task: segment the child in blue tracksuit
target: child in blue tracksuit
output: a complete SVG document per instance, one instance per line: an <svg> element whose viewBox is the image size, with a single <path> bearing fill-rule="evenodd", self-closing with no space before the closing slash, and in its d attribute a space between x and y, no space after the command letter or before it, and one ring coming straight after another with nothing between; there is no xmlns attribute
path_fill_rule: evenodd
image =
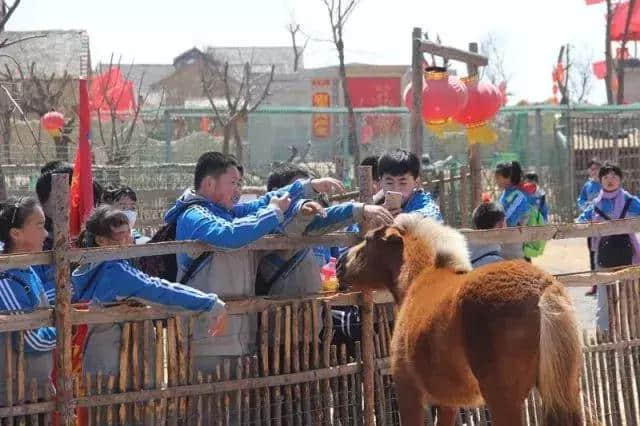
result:
<svg viewBox="0 0 640 426"><path fill-rule="evenodd" d="M623 172L616 164L605 163L599 170L599 175L602 186L600 193L577 219L577 223L599 222L607 220L614 220L623 218L640 217L640 199L631 195L621 187ZM605 256L599 251L601 239L596 237L592 238L591 250L595 252L595 265L603 268L625 266L630 263L635 265L640 264L640 243L635 233L628 235L631 246L631 258L628 263L607 264ZM596 323L598 330L608 331L608 303L606 285L597 285L597 300ZM624 256L617 247L613 257L619 261Z"/></svg>
<svg viewBox="0 0 640 426"><path fill-rule="evenodd" d="M338 181L331 179L298 180L290 185L246 203L237 203L241 190L241 175L238 162L233 157L217 152L207 152L200 157L196 165L193 190L187 190L165 216L165 222L176 224L176 240L198 240L209 244L220 250L206 257L191 276L187 284L206 292L215 292L223 296L248 297L255 295L255 283L258 266L263 255L257 251L238 250L270 233L288 233L297 234L321 230L330 225L331 218L312 215L311 222L300 220L300 213L317 192L331 192L342 187ZM202 324L195 324L193 350L195 369L208 373L213 371L223 358L251 354L255 349L256 318L253 314L230 315L226 333L211 339ZM177 258L180 279L198 256L181 254ZM358 203L344 207L343 214L361 218L371 212ZM379 212L372 212L372 218Z"/></svg>
<svg viewBox="0 0 640 426"><path fill-rule="evenodd" d="M131 266L126 260L113 260L92 264L86 264L79 267L72 274L73 296L74 302L90 302L102 304L129 300L133 300L147 304L158 304L182 310L208 312L209 329L212 333L222 326L225 316L224 303L214 294L207 294L190 287L149 276ZM90 325L84 357L84 373L95 374L100 371L104 374L117 374L119 370L119 350L121 338L121 326L117 324ZM120 210L108 205L97 207L88 219L82 242L85 247L128 245L132 243L130 227L127 216Z"/></svg>
<svg viewBox="0 0 640 426"><path fill-rule="evenodd" d="M582 213L590 206L595 198L599 196L602 187L599 176L599 171L602 166L601 162L596 159L591 159L587 166L588 179L581 190L576 204L579 212ZM595 259L595 253L591 248L591 238L587 238L587 242L590 258L590 267L592 271L596 268ZM597 286L593 286L591 290L585 294L591 296L596 296Z"/></svg>
<svg viewBox="0 0 640 426"><path fill-rule="evenodd" d="M379 178L378 183L380 190L374 197L374 203L384 205L384 195L390 191L402 193L401 208L390 212L393 216L403 213L416 213L442 222L442 216L438 206L429 193L423 190L420 183L421 162L414 153L401 149L397 149L382 154L377 161L377 174ZM332 311L334 319L334 329L336 333L336 343L346 343L350 344L355 340L359 340L360 334L360 327L359 310L357 306L337 307ZM358 224L354 224L347 229L352 232L359 232ZM341 254L345 253L349 248L342 248Z"/></svg>
<svg viewBox="0 0 640 426"><path fill-rule="evenodd" d="M0 204L0 240L3 245L3 254L31 253L41 251L47 232L44 227L45 221L44 213L36 200L31 197L12 197ZM40 278L30 266L26 268L15 268L0 272L0 311L14 315L50 307ZM44 396L45 387L52 388L50 377L53 365L52 351L56 346L56 330L51 326L24 331L24 347L26 366L26 383L30 383L32 379L37 379L39 396ZM15 383L17 371L17 365L8 365L5 358L6 333L0 333L0 365L5 371L0 372L0 400L5 401L6 385L4 381L8 370L13 373ZM12 343L16 348L18 333L12 333Z"/></svg>
<svg viewBox="0 0 640 426"><path fill-rule="evenodd" d="M499 199L505 213L506 227L512 227L525 226L528 222L530 209L531 209L529 197L520 188L523 178L522 170L520 164L516 161L508 163L501 163L496 166L495 173L496 184L503 191ZM515 259L524 259L523 243L517 243L515 244L503 244L502 249L503 257L508 260Z"/></svg>

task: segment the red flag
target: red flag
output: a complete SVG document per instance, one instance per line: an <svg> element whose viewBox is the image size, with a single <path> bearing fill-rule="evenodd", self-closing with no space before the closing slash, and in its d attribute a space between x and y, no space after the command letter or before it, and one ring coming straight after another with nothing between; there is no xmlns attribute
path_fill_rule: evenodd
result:
<svg viewBox="0 0 640 426"><path fill-rule="evenodd" d="M71 239L77 238L81 230L83 224L93 208L94 204L92 169L92 159L90 143L90 124L89 101L87 82L84 78L79 81L79 104L78 108L79 124L79 133L78 148L76 154L73 170L73 175L70 194L70 235Z"/></svg>
<svg viewBox="0 0 640 426"><path fill-rule="evenodd" d="M587 5L591 5L600 3L604 1L605 0L585 0Z"/></svg>

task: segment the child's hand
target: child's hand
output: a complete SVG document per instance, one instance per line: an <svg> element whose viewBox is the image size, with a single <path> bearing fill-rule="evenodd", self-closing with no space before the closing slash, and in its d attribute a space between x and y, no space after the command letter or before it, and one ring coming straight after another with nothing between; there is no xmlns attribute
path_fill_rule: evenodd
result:
<svg viewBox="0 0 640 426"><path fill-rule="evenodd" d="M279 208L283 213L287 211L291 203L291 199L288 193L286 193L280 197L273 197L270 201L270 205Z"/></svg>
<svg viewBox="0 0 640 426"><path fill-rule="evenodd" d="M213 318L209 330L209 335L214 336L221 334L225 331L227 325L228 319L228 315L225 309L225 311Z"/></svg>
<svg viewBox="0 0 640 426"><path fill-rule="evenodd" d="M393 223L394 218L391 214L386 208L382 206L372 205L364 205L364 219L369 222L374 226L389 225Z"/></svg>
<svg viewBox="0 0 640 426"><path fill-rule="evenodd" d="M345 190L342 182L336 179L327 177L328 178L323 178L315 179L311 180L311 185L314 190L319 193L335 193L333 192L343 193Z"/></svg>
<svg viewBox="0 0 640 426"><path fill-rule="evenodd" d="M318 203L314 201L309 201L304 204L301 209L301 214L304 216L310 216L318 214L322 216L322 217L326 217L326 212L324 208Z"/></svg>

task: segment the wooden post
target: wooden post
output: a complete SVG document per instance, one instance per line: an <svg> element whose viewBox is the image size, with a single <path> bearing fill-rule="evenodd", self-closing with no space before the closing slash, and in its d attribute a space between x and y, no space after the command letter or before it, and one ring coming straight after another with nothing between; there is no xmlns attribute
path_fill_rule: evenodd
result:
<svg viewBox="0 0 640 426"><path fill-rule="evenodd" d="M469 150L469 164L471 176L472 188L472 194L471 198L472 202L472 209L480 205L482 194L482 175L480 153L480 148L478 143L470 145ZM478 74L478 66L468 63L467 66L468 74L470 77ZM474 53L478 53L478 44L474 42L469 44L469 50Z"/></svg>
<svg viewBox="0 0 640 426"><path fill-rule="evenodd" d="M359 199L361 203L369 204L373 202L373 187L372 166L358 166L358 180L360 184L359 189Z"/></svg>
<svg viewBox="0 0 640 426"><path fill-rule="evenodd" d="M423 125L421 112L422 108L423 72L422 66L423 62L423 55L421 51L422 28L415 27L412 33L412 79L413 101L413 107L410 113L410 144L411 150L420 159L422 155L423 133Z"/></svg>
<svg viewBox="0 0 640 426"><path fill-rule="evenodd" d="M543 133L542 112L538 107L535 111L535 121L536 143L536 171L540 174L540 168L543 162L542 160L543 144Z"/></svg>
<svg viewBox="0 0 640 426"><path fill-rule="evenodd" d="M68 257L69 243L69 186L67 174L53 174L54 213L53 217L54 233L54 244L53 249L54 253L56 288L55 321L57 336L57 350L56 356L57 378L56 409L60 416L60 425L74 425L74 406L73 399L71 354L72 350L71 327L71 308L70 265Z"/></svg>
<svg viewBox="0 0 640 426"><path fill-rule="evenodd" d="M364 400L364 426L373 426L375 423L375 405L374 382L375 372L374 335L373 314L374 304L372 292L366 292L362 294L361 316L362 326L362 365Z"/></svg>

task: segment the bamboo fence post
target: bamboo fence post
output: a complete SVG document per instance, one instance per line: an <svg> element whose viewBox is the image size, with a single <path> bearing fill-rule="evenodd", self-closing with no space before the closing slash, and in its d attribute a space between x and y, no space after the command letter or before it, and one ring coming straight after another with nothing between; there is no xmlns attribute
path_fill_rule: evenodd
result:
<svg viewBox="0 0 640 426"><path fill-rule="evenodd" d="M203 413L204 411L203 398L202 394L197 397L196 420L196 425L199 426L203 426ZM204 382L203 375L201 371L197 371L197 383L199 384L203 384Z"/></svg>
<svg viewBox="0 0 640 426"><path fill-rule="evenodd" d="M103 375L101 371L98 371L97 375L96 376L96 390L95 394L98 395L102 395L103 389ZM103 414L104 408L103 406L100 406L96 407L96 424L99 425L103 424Z"/></svg>
<svg viewBox="0 0 640 426"><path fill-rule="evenodd" d="M248 389L243 392L242 413L244 419L243 423L248 425L251 424L251 404L250 406L251 398L251 390ZM251 357L247 356L243 359L244 378L251 378Z"/></svg>
<svg viewBox="0 0 640 426"><path fill-rule="evenodd" d="M293 348L291 338L291 326L292 314L290 305L286 305L284 309L284 340L283 344L284 348L283 369L283 374L291 374L291 357ZM286 424L290 426L294 424L293 417L293 399L292 386L288 385L284 387L285 397L285 418ZM298 344L298 342L294 342L294 346Z"/></svg>
<svg viewBox="0 0 640 426"><path fill-rule="evenodd" d="M342 421L346 425L352 424L350 420L350 407L352 400L349 394L349 376L343 375L341 378L340 386L340 390L338 400L341 404L340 408ZM339 359L337 365L347 365L347 349L345 344L341 344L339 348Z"/></svg>
<svg viewBox="0 0 640 426"><path fill-rule="evenodd" d="M309 358L310 356L310 341L312 333L311 308L309 303L303 303L303 328L302 335L303 339L302 356L302 365L301 367L302 371L308 371L310 366ZM304 422L308 425L312 424L311 388L311 383L302 383L303 395L303 404Z"/></svg>
<svg viewBox="0 0 640 426"><path fill-rule="evenodd" d="M260 331L260 346L261 370L262 377L266 377L269 376L269 352L268 348L269 330L269 310L265 310L261 312ZM271 399L269 386L262 389L264 419L267 426L271 426Z"/></svg>
<svg viewBox="0 0 640 426"><path fill-rule="evenodd" d="M361 311L362 333L362 346L363 364L362 364L364 391L364 422L365 426L374 426L375 422L375 405L374 382L375 369L374 346L373 306L374 308L373 296L371 292L366 292L362 294Z"/></svg>
<svg viewBox="0 0 640 426"><path fill-rule="evenodd" d="M179 369L177 356L177 352L175 318L171 318L167 320L166 335L167 333L167 338L168 370L169 387L174 387L178 385ZM170 398L167 402L167 421L170 426L176 426L178 421L178 398Z"/></svg>
<svg viewBox="0 0 640 426"><path fill-rule="evenodd" d="M143 324L143 336L144 340L143 345L143 389L147 390L151 390L153 386L152 383L152 368L153 364L152 351L152 345L154 345L152 334L152 330L153 326L151 320L146 320ZM144 422L145 426L152 426L154 419L154 400L144 403ZM162 342L160 335L156 337Z"/></svg>
<svg viewBox="0 0 640 426"><path fill-rule="evenodd" d="M155 332L156 336L155 349L155 388L160 389L164 387L165 381L164 376L165 361L164 350L165 330L163 326L163 322L158 319L155 323ZM167 400L165 399L160 399L155 402L155 424L159 426L165 423Z"/></svg>
<svg viewBox="0 0 640 426"><path fill-rule="evenodd" d="M140 332L139 323L135 322L131 324L131 336L132 340L131 355L132 381L132 387L134 391L139 391L142 389L141 384L141 378L143 365L140 361ZM133 408L134 422L137 424L142 424L142 411L143 405L140 403L134 403Z"/></svg>
<svg viewBox="0 0 640 426"><path fill-rule="evenodd" d="M37 379L33 378L30 384L30 399L32 403L37 403L38 401L38 386ZM38 413L30 416L30 421L32 426L38 426L40 425ZM89 422L87 426L92 426Z"/></svg>
<svg viewBox="0 0 640 426"><path fill-rule="evenodd" d="M462 227L469 227L470 212L477 206L473 206L469 210L468 201L468 196L467 198L468 190L467 186L468 184L467 177L468 169L466 165L461 166L459 171L460 175L459 196L459 200L461 216L461 221Z"/></svg>
<svg viewBox="0 0 640 426"><path fill-rule="evenodd" d="M116 378L115 375L112 374L108 376L106 393L112 395L114 391ZM114 411L116 406L111 404L106 407L107 411L107 425L112 426L114 423Z"/></svg>
<svg viewBox="0 0 640 426"><path fill-rule="evenodd" d="M299 335L300 325L300 320L299 322L301 312L299 303L295 301L292 305L292 323L291 327L292 331L292 372L297 374L300 370L300 355L299 351L300 345L300 339ZM303 418L303 408L301 387L300 384L295 384L293 388L295 409L294 407L294 422L295 426L302 426Z"/></svg>
<svg viewBox="0 0 640 426"><path fill-rule="evenodd" d="M244 419L243 418L242 407L243 393L246 392L242 390L238 390L235 394L234 407L237 417L237 424L243 424ZM236 360L236 366L235 379L240 380L244 378L243 372L244 368L243 363L243 358L239 356Z"/></svg>
<svg viewBox="0 0 640 426"><path fill-rule="evenodd" d="M260 389L255 387L254 392L255 415L253 424L260 426L262 425L262 419L261 398ZM257 356L251 358L251 363L252 377L256 378L260 377L260 371L259 360Z"/></svg>
<svg viewBox="0 0 640 426"><path fill-rule="evenodd" d="M24 342L24 331L20 331L18 334L17 349L17 405L23 405L25 401L25 371ZM25 423L25 417L21 415L18 419L18 425L23 426Z"/></svg>
<svg viewBox="0 0 640 426"><path fill-rule="evenodd" d="M4 350L5 354L5 362L6 366L5 371L5 406L9 407L13 405L14 401L13 396L13 376L15 373L13 357L14 353L13 344L13 338L12 333L4 333L5 341L5 346ZM9 417L8 421L11 421L12 417Z"/></svg>
<svg viewBox="0 0 640 426"><path fill-rule="evenodd" d="M331 343L333 335L331 309L331 305L329 301L324 301L322 311L323 315L322 358L322 365L325 369L331 366ZM323 409L324 423L331 423L331 414L332 402L330 380L324 379L322 386L322 390L323 396L322 400L324 405Z"/></svg>
<svg viewBox="0 0 640 426"><path fill-rule="evenodd" d="M121 394L127 391L128 379L130 375L129 362L129 358L131 330L131 323L125 323L122 325L119 364L119 372L118 389ZM127 408L126 404L121 404L119 408L119 418L121 424L126 424L127 418ZM106 347L105 350L109 350Z"/></svg>
<svg viewBox="0 0 640 426"><path fill-rule="evenodd" d="M57 371L56 410L60 416L60 424L64 426L72 426L75 422L74 412L75 404L73 400L71 355L72 351L70 265L68 253L70 247L69 240L69 174L55 174L52 176L54 209L53 217L54 235L53 254L55 265L56 290L55 321L57 336L56 366Z"/></svg>
<svg viewBox="0 0 640 426"><path fill-rule="evenodd" d="M312 300L310 304L311 310L312 332L311 338L312 340L312 369L316 370L321 368L320 365L320 341L319 343L321 329L319 304L317 300ZM319 380L314 380L313 383L312 408L315 414L316 422L321 425L322 417L322 398L320 382Z"/></svg>
<svg viewBox="0 0 640 426"><path fill-rule="evenodd" d="M274 309L273 343L271 359L272 367L271 375L275 376L280 375L280 346L281 340L282 318L282 310L279 306ZM273 390L274 416L274 422L276 426L280 426L282 422L281 388L279 386L275 386Z"/></svg>
<svg viewBox="0 0 640 426"><path fill-rule="evenodd" d="M85 382L84 387L86 396L91 396L92 394L92 377L90 373L87 373L85 377ZM93 424L93 417L95 411L92 407L88 407L86 415L87 415L87 426L92 426Z"/></svg>
<svg viewBox="0 0 640 426"><path fill-rule="evenodd" d="M231 426L231 419L230 406L231 404L229 392L225 392L223 396L224 414L223 419L224 417L224 426ZM231 360L227 358L223 360L223 380L227 381L231 380Z"/></svg>

